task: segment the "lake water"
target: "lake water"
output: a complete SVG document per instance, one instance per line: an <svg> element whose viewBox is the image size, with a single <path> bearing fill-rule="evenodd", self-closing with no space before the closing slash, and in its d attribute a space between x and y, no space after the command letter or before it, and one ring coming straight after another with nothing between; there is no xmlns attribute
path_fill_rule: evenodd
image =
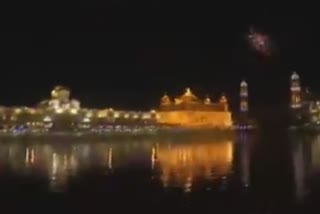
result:
<svg viewBox="0 0 320 214"><path fill-rule="evenodd" d="M133 211L144 211L156 213L170 212L219 213L312 213L311 208L315 208L319 199L320 187L320 136L294 135L281 132L272 134L263 132L254 134L238 133L234 138L226 137L213 138L209 137L172 138L168 137L155 139L151 138L126 140L109 140L105 142L64 142L8 141L0 143L0 184L1 206L24 213L31 210L40 212L55 211L68 211L76 213L84 211L106 213L112 210L119 212L129 209Z"/></svg>

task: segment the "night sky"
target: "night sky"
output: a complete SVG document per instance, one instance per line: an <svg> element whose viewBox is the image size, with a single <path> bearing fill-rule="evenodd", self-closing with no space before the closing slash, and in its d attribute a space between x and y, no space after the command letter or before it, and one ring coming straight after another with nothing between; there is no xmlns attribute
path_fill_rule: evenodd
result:
<svg viewBox="0 0 320 214"><path fill-rule="evenodd" d="M0 52L2 56L0 65L1 75L0 105L33 105L48 96L53 85L65 85L71 88L73 96L81 101L83 107L110 107L129 109L148 109L157 106L160 98L164 92L174 95L181 94L188 85L201 97L210 94L216 100L222 92L226 93L234 108L237 107L239 84L243 77L248 81L252 105L257 107L287 102L289 76L293 70L297 70L304 84L310 86L313 91L320 92L320 86L317 79L319 43L316 33L319 27L315 11L300 5L281 8L277 5L252 5L248 7L235 5L219 6L190 3L175 4L162 1L147 1L141 2L121 0L123 1L96 2L88 5L79 5L78 9L61 11L61 9L46 11L17 11L8 15L3 15ZM261 56L249 48L246 38L248 31L251 26L269 36L273 44L273 53L267 57Z"/></svg>

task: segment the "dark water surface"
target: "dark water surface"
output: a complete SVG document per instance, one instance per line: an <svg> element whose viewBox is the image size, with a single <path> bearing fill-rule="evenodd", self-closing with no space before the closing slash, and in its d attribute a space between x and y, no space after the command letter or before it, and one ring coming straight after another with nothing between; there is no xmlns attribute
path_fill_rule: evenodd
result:
<svg viewBox="0 0 320 214"><path fill-rule="evenodd" d="M262 133L239 133L233 138L228 137L216 139L212 137L198 137L181 139L171 138L160 139L118 140L103 142L61 142L9 141L0 143L0 205L12 212L44 212L93 213L124 212L127 208L133 212L164 213L164 212L221 213L318 213L315 207L320 206L320 136L295 135L282 132Z"/></svg>

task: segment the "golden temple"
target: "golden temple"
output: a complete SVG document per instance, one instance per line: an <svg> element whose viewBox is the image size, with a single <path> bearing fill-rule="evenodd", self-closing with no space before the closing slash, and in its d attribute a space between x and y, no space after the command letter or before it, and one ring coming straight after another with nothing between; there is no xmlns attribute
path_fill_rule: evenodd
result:
<svg viewBox="0 0 320 214"><path fill-rule="evenodd" d="M193 94L190 88L187 88L184 94L178 97L174 98L172 102L170 98L166 93L161 99L159 111L159 122L164 124L173 125L178 125L188 127L196 127L201 126L214 127L227 128L231 127L232 123L231 113L228 108L228 102L226 97L222 95L218 102L214 103L211 100L208 96L203 100L199 99L196 95Z"/></svg>

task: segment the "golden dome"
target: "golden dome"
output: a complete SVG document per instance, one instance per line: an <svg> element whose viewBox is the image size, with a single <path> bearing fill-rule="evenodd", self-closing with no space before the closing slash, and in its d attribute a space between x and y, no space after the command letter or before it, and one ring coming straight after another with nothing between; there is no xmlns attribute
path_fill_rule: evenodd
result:
<svg viewBox="0 0 320 214"><path fill-rule="evenodd" d="M219 101L221 103L227 103L227 99L225 95L222 95Z"/></svg>
<svg viewBox="0 0 320 214"><path fill-rule="evenodd" d="M70 91L67 87L61 86L55 86L51 93L52 98L57 99L55 98L60 99L69 99L70 95Z"/></svg>
<svg viewBox="0 0 320 214"><path fill-rule="evenodd" d="M188 102L197 101L198 99L192 92L190 88L186 88L185 93L181 96L180 100L181 98L182 102Z"/></svg>
<svg viewBox="0 0 320 214"><path fill-rule="evenodd" d="M169 96L167 96L166 92L163 97L161 99L161 105L170 105L171 103Z"/></svg>
<svg viewBox="0 0 320 214"><path fill-rule="evenodd" d="M209 96L207 96L204 102L204 104L211 104L211 100Z"/></svg>

